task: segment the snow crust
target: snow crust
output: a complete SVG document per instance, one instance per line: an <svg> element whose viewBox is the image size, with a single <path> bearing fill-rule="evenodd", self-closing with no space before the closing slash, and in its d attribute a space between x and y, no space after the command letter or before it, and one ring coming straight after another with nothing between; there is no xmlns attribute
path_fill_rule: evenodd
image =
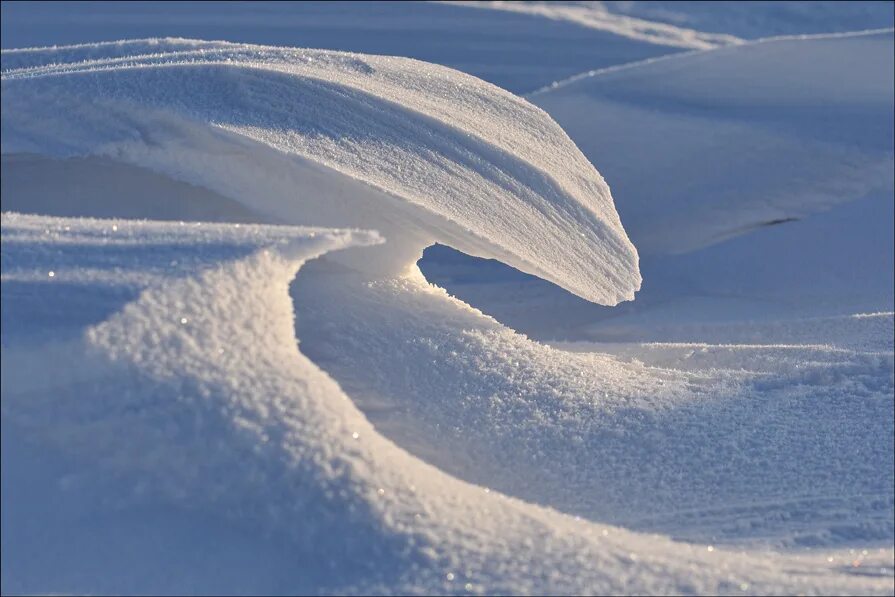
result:
<svg viewBox="0 0 895 597"><path fill-rule="evenodd" d="M589 28L567 21L546 19L537 15L482 10L455 3L354 1L347 3L308 2L218 3L212 11L207 4L188 2L165 5L139 4L128 1L54 3L35 1L27 4L3 3L0 7L0 44L4 49L41 47L133 39L177 37L271 45L339 50L368 54L402 56L451 67L520 94L586 70L660 55L680 49Z"/></svg>
<svg viewBox="0 0 895 597"><path fill-rule="evenodd" d="M35 153L60 157L102 155L155 170L182 181L212 189L269 216L300 225L366 226L380 230L389 242L377 259L368 255L363 258L364 271L394 274L416 262L425 246L441 241L471 255L493 258L553 282L588 300L608 304L632 299L640 284L636 250L627 238L602 177L547 115L522 99L466 74L408 59L182 40L147 41L3 52L3 153Z"/></svg>

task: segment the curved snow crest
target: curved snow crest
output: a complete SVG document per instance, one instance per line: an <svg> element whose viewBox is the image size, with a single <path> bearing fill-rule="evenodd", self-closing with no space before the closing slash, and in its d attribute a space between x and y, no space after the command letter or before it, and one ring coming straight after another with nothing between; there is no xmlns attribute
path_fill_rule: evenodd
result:
<svg viewBox="0 0 895 597"><path fill-rule="evenodd" d="M585 73L529 94L529 99L551 113L626 200L620 207L629 234L643 255L688 252L772 225L803 219L847 202L871 196L891 202L893 179L893 86L895 30L885 29L853 33L781 37L730 47L681 54ZM642 176L642 163L650 164L650 176Z"/></svg>
<svg viewBox="0 0 895 597"><path fill-rule="evenodd" d="M409 59L323 51L170 39L146 40L3 52L3 153L29 152L60 156L101 154L217 191L263 213L294 224L375 228L389 239L389 251L383 259L390 274L413 263L425 246L438 241L477 256L493 258L553 282L588 300L608 305L631 299L640 285L637 252L625 234L605 181L556 123L540 109L502 89L451 69Z"/></svg>
<svg viewBox="0 0 895 597"><path fill-rule="evenodd" d="M89 461L105 475L114 472L128 483L136 500L170 502L289 537L297 565L308 570L311 553L334 559L340 570L355 570L357 578L330 580L323 590L339 593L706 593L885 593L891 584L886 576L855 575L818 553L798 556L708 548L579 520L459 481L409 455L381 436L337 384L296 349L288 285L303 262L322 252L376 242L376 236L358 231L318 231L252 226L242 228L3 215L4 248L18 244L32 260L21 259L3 275L18 275L59 258L59 245L88 245L109 253L110 245L177 243L181 260L195 253L209 261L207 244L257 248L247 255L150 285L135 299L88 331L76 350L65 350L55 391L33 392L21 387L4 394L4 413L38 439ZM137 251L109 265L143 270L154 251ZM872 553L860 562L879 569L887 556ZM60 270L57 280L84 272ZM75 371L78 384L63 376Z"/></svg>

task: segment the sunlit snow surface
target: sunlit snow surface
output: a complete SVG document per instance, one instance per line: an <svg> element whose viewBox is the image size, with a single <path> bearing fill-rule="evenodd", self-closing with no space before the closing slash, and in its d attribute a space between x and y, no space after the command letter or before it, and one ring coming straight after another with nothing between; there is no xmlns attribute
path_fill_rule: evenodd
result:
<svg viewBox="0 0 895 597"><path fill-rule="evenodd" d="M255 591L612 592L886 592L891 583L890 519L891 445L860 440L889 430L891 352L855 354L851 368L820 349L816 374L804 373L793 387L746 373L694 375L624 363L605 355L564 353L526 340L416 278L371 284L352 274L320 273L295 281L301 347L312 339L322 361L340 351L362 368L375 366L387 405L404 413L391 424L411 422L417 437L391 429L402 449L381 435L337 384L295 348L289 284L302 262L324 251L375 241L373 234L248 226L61 219L7 214L3 220L3 329L8 343L3 350L4 441L59 449L66 461L49 466L45 455L19 460L4 449L4 484L17 500L4 508L5 571L9 590L36 586L40 575L31 558L55 568L46 590L231 590L228 572L211 578L208 566L238 563L245 552L272 551L292 564L258 566L250 555L236 586ZM722 545L739 536L782 532L794 539L862 545L857 555L843 548L789 556ZM110 542L127 547L110 558L116 569L86 584L82 574L111 564L87 550L74 570L63 538L78 535L88 545ZM177 577L151 575L161 562L155 542L176 553L211 549ZM688 529L700 539L689 545L600 523L625 511L630 525L659 530ZM471 456L466 475L479 476L479 486L458 481L412 455L430 449L439 452L447 469ZM50 500L30 504L28 491L57 491L78 516L62 517ZM571 512L566 514L506 497L492 486ZM27 327L55 328L57 337L34 343L16 336L40 337ZM183 533L178 512L200 514ZM343 310L339 318L320 320L332 308ZM163 525L143 537L145 521ZM74 309L72 294L91 309ZM351 329L343 344L332 339ZM678 511L656 509L678 502Z"/></svg>
<svg viewBox="0 0 895 597"><path fill-rule="evenodd" d="M893 593L893 391L891 31L850 36L748 43L580 76L529 96L549 114L510 94L455 71L405 59L171 39L3 52L2 385L2 592L175 593ZM599 33L641 44L675 44L638 37L650 24L617 16L664 19L663 35L701 41L753 36L745 24L690 36L712 11L678 22L673 8L607 5ZM434 242L508 263L558 284L438 248L414 266L422 248ZM512 19L544 17L428 4L421 12ZM602 308L570 293L611 304L628 297L639 282L637 259L626 232L644 252L644 288L633 302ZM885 10L856 7L851 18L877 17Z"/></svg>
<svg viewBox="0 0 895 597"><path fill-rule="evenodd" d="M441 241L469 254L494 258L551 281L588 300L609 305L632 299L640 284L636 251L624 233L605 181L554 121L523 99L464 73L410 59L184 40L151 40L40 50L12 50L3 52L3 152L59 156L101 155L139 166L249 202L257 211L299 224L375 226L389 238L388 251L376 268L395 269L418 259L424 247Z"/></svg>

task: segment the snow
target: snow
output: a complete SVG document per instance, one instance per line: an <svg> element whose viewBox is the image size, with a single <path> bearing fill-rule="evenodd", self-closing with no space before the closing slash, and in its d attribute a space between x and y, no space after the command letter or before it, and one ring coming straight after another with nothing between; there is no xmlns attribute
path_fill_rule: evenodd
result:
<svg viewBox="0 0 895 597"><path fill-rule="evenodd" d="M847 535L881 542L891 534L892 442L854 442L858 436L886 437L892 390L892 348L880 345L891 332L890 317L877 321L862 318L868 345L847 350L823 346L668 347L684 364L639 350L631 360L617 345L583 353L567 353L528 340L425 283L421 277L374 285L312 273L298 277L294 289L302 351L340 382L381 432L451 475L589 519L705 543L757 543L773 545L828 545ZM879 463L876 474L859 472L854 462ZM349 306L338 301L348 287L353 298ZM426 375L419 374L416 363L425 363ZM620 352L621 360L605 355Z"/></svg>
<svg viewBox="0 0 895 597"><path fill-rule="evenodd" d="M416 262L425 247L438 241L475 256L492 257L553 282L588 300L610 305L632 299L640 284L636 251L625 235L602 177L551 119L532 105L503 90L459 72L406 59L351 55L331 52L168 40L160 53L155 42L139 41L57 49L3 52L3 153L27 152L60 157L99 155L146 167L193 185L206 187L263 213L305 225L364 225L378 229L390 241L377 269L392 274ZM366 256L362 266L370 271L375 267ZM304 191L298 202L294 198L296 187ZM349 181L329 182L340 174ZM339 191L321 191L340 184ZM302 104L300 114L289 108Z"/></svg>
<svg viewBox="0 0 895 597"><path fill-rule="evenodd" d="M644 284L635 301L608 311L574 298L551 286L494 264L474 264L442 249L431 251L421 265L428 279L520 331L545 340L789 343L780 331L796 319L811 343L836 343L842 337L809 320L895 310L893 243L893 35L891 31L764 41L589 73L529 96L555 118L607 178L626 229L640 253Z"/></svg>
<svg viewBox="0 0 895 597"><path fill-rule="evenodd" d="M746 2L663 1L633 2L622 0L611 0L604 2L586 4L600 4L611 13L710 32L721 32L747 39L756 39L782 35L823 34L865 30L892 27L895 22L895 7L892 2L855 1L844 3L833 1L768 1Z"/></svg>
<svg viewBox="0 0 895 597"><path fill-rule="evenodd" d="M631 228L638 249L646 253L684 252L722 240L770 222L795 219L874 193L890 198L893 187L893 32L889 31L843 36L771 40L589 73L534 93L529 98L551 114L606 176L616 193L627 198L621 209L624 222ZM650 163L650 177L642 176L641 162ZM681 178L692 181L685 186L670 183ZM706 169L699 175L685 168ZM745 180L730 184L738 174Z"/></svg>
<svg viewBox="0 0 895 597"><path fill-rule="evenodd" d="M895 564L895 318L891 3L527 3L481 6L439 3L287 4L3 3L0 390L3 593L322 594L892 594ZM284 47L309 45L409 58Z"/></svg>
<svg viewBox="0 0 895 597"><path fill-rule="evenodd" d="M673 47L702 50L741 43L744 41L732 35L707 33L670 24L628 16L621 11L614 12L610 10L601 2L522 2L500 1L464 1L463 5L486 9L498 10L543 16L553 20L568 21L590 28L609 32L636 40Z"/></svg>
<svg viewBox="0 0 895 597"><path fill-rule="evenodd" d="M665 54L678 48L632 39L628 36L582 27L575 23L543 19L536 15L499 13L453 3L407 2L237 2L216 4L212 10L204 2L180 2L168 5L130 1L118 2L32 2L26 3L4 2L0 6L0 43L4 49L80 44L127 39L178 37L260 44L340 50L370 54L404 56L454 68L483 79L515 93L527 92L586 70Z"/></svg>
<svg viewBox="0 0 895 597"><path fill-rule="evenodd" d="M891 2L853 1L844 5L826 1L716 2L649 1L645 2L615 1L537 1L515 2L499 1L465 1L460 3L466 6L542 16L552 20L570 22L588 28L609 32L635 40L671 47L704 50L742 43L747 40L781 35L837 33L891 27L895 22L895 12Z"/></svg>
<svg viewBox="0 0 895 597"><path fill-rule="evenodd" d="M3 215L5 322L22 321L20 308L53 313L48 291L35 302L28 285L84 284L100 297L117 295L115 311L80 334L40 350L3 349L4 423L31 442L60 447L69 458L86 460L115 492L114 510L126 512L158 504L204 515L194 526L214 516L263 533L260 545L286 542L293 558L355 572L346 578L301 569L272 589L285 592L301 586L337 592L564 592L784 592L805 591L884 592L888 584L886 551L871 550L857 558L836 550L797 556L673 542L541 508L452 478L386 440L329 376L295 348L288 284L303 262L322 252L377 241L370 233L244 226L143 223L121 220L81 220L7 214ZM608 357L585 355L580 365L567 354L527 341L416 279L380 291L427 325L450 335L457 322L425 316L455 312L484 330L462 333L471 346L454 357L475 362L455 382L475 383L479 374L513 384L512 371L538 386L553 376L574 384L593 383L615 391L646 385L644 398L617 397L588 402L573 386L542 401L522 398L512 385L491 400L500 410L481 419L499 446L492 455L512 454L515 442L565 451L530 454L561 463L577 451L550 430L554 424L594 438L587 422L620 410L662 413L670 404L648 386L667 385L669 398L682 391L676 376L615 363ZM368 297L343 298L340 305L357 310L344 318L361 346L381 329L366 318ZM134 591L127 553L113 557L100 585L110 591ZM177 246L177 274L156 279L157 266L138 248ZM96 505L85 505L73 529L90 544L111 531L94 521ZM168 583L153 581L168 590L202 590L208 563ZM52 492L81 497L91 478L67 473ZM430 331L411 321L404 332L427 353L442 347L432 344ZM307 287L349 283L359 276L329 273ZM60 247L93 266L69 268L60 262ZM9 536L26 538L30 521L9 519ZM53 378L41 376L48 348L55 358ZM840 567L846 558L870 573L854 575ZM318 315L298 310L301 347L307 342L301 323ZM190 549L188 538L169 533L174 549ZM163 510L154 514L165 527L180 519ZM11 473L12 487L29 482L17 466ZM207 557L227 561L231 551L217 546ZM390 314L373 286L374 312ZM864 399L870 411L884 407L885 399ZM501 414L500 402L515 395L516 404ZM241 540L216 531L212 538L237 543ZM153 550L138 540L131 548L139 553ZM91 587L70 579L67 591ZM469 403L465 416L473 420L479 407ZM85 314L67 309L68 324ZM299 307L306 280L297 278ZM59 272L51 281L43 277L50 267ZM449 336L442 338L443 351L451 348ZM555 413L538 411L552 402ZM868 455L847 452L859 462ZM614 430L619 440L631 431ZM457 366L449 357L440 367Z"/></svg>

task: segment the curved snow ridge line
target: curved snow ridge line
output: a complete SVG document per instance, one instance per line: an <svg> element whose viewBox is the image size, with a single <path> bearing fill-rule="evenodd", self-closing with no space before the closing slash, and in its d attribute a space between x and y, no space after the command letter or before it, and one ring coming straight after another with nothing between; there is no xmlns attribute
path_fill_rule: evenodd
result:
<svg viewBox="0 0 895 597"><path fill-rule="evenodd" d="M469 136L452 124L420 112L417 116L423 123L422 127L405 135L407 139L433 135L430 131L442 132L444 138L454 137L458 141L459 149L438 140L433 141L435 151L457 163L477 167L468 156L481 155L497 170L493 180L488 181L496 191L516 195L526 192L513 181L526 180L532 192L527 198L530 202L516 211L521 223L505 222L512 234L503 242L512 243L526 234L528 216L538 213L549 220L563 219L560 223L571 225L587 216L577 205L557 215L556 208L566 207L558 200L563 192L559 182L545 170L538 168L532 170L531 164L511 153L505 153L485 137ZM254 140L259 140L275 148L284 149L278 133L271 135L266 127L236 126L214 123L219 127ZM366 91L337 86L336 94L357 94L363 104L381 102L388 110L403 115L406 110L414 111L404 105L368 95ZM323 161L325 165L348 176L355 178L385 192L391 192L389 182L378 179L373 172L365 172L370 177L365 179L335 163ZM606 257L612 268L623 268L630 264L626 260L616 258L626 250L625 244L615 242L608 229L603 236L617 251ZM550 264L538 267L528 263L522 269L531 268L529 272L554 281L558 274ZM385 141L390 131L401 130L400 116L394 123L378 131L377 142ZM458 214L453 211L453 206L445 205L446 213L439 213L447 222L442 226L449 227ZM161 68L194 66L196 62L184 61L180 62L165 62ZM614 285L625 284L624 280L611 276L608 281ZM331 84L324 79L307 77L320 82L320 90ZM506 255L499 248L493 248L488 256ZM121 66L125 70L142 66L126 62ZM594 270L599 268L599 262L587 263L587 269ZM266 70L266 66L251 64L244 68ZM480 242L488 242L485 238L470 230ZM77 72L98 72L90 67ZM503 258L512 263L514 259L512 254ZM201 64L216 64L231 67L229 63L206 63ZM98 71L115 69L103 65ZM64 74L70 71L63 69L55 72ZM588 240L600 242L599 236ZM428 184L428 180L421 180L423 185ZM507 206L509 211L513 211L513 206ZM441 241L451 237L441 236ZM419 188L422 194L426 188Z"/></svg>
<svg viewBox="0 0 895 597"><path fill-rule="evenodd" d="M42 47L13 48L3 49L0 53L0 71L35 68L47 66L62 65L93 60L105 60L134 53L134 49L138 49L141 54L147 55L160 54L188 49L206 49L228 46L232 43L220 40L195 40L174 37L166 38L139 40L124 40Z"/></svg>
<svg viewBox="0 0 895 597"><path fill-rule="evenodd" d="M508 92L469 75L452 71L462 82L444 84L428 75L423 89L401 89L401 93L412 93L411 103L405 95L395 96L392 89L371 85L364 78L334 82L347 89L362 91L374 96L381 94L384 100L391 100L405 110L429 117L442 126L469 135L471 128L478 128L474 133L485 143L495 145L498 149L523 156L549 178L551 172L566 168L568 159L577 160L575 166L587 165L587 160L579 153L560 157L559 152L567 147L568 137L556 126L545 139L544 131L537 121L544 116L543 111ZM96 70L113 70L117 67L136 68L153 65L184 65L210 63L236 66L243 56L247 58L247 67L277 70L278 63L290 66L289 59L298 56L301 61L314 62L316 58L306 58L304 52L323 53L319 51L303 50L282 56L284 49L271 55L263 53L270 47L222 42L202 42L194 40L137 40L110 44L120 56L87 59L83 53L95 48L75 46L81 52L73 52L66 63L56 63L25 68L13 67L5 69L8 80L68 72L92 72ZM350 70L370 74L369 67L363 61L365 57L359 54L327 52L356 60L349 62ZM463 88L463 96L451 99L459 101L463 109L457 112L455 105L445 106L440 97L452 91L451 86ZM524 135L521 139L507 134L508 130L501 121L509 118L519 121L513 134ZM148 49L155 49L157 44L151 42L166 42L167 52L144 53ZM417 63L425 68L449 69L405 58L395 58L401 61ZM532 146L538 143L551 142L550 151L542 155L538 153L541 149ZM316 80L326 81L332 78L308 71L302 74ZM510 102L511 111L502 103L494 101L493 94L500 94L500 100ZM139 53L125 54L125 47L134 47ZM342 61L327 62L328 67ZM545 161L543 168L535 159ZM262 52L262 60L258 60L257 52ZM368 57L386 59L390 57Z"/></svg>
<svg viewBox="0 0 895 597"><path fill-rule="evenodd" d="M846 38L895 32L895 27L882 27L880 28L866 29L851 31L828 33L797 34L770 36L758 39L751 43L774 41L799 40L828 39Z"/></svg>
<svg viewBox="0 0 895 597"><path fill-rule="evenodd" d="M733 49L724 46L714 48L704 49L696 49L692 51L659 56L636 61L583 72L550 84L525 94L525 98L532 98L570 85L582 80L637 68L657 63L682 59L707 52L714 52ZM769 43L788 41L800 41L834 39L845 39L855 37L872 36L890 33L895 33L895 28L878 28L851 32L773 36L749 41L744 41L737 47L746 47Z"/></svg>
<svg viewBox="0 0 895 597"><path fill-rule="evenodd" d="M385 234L390 243L412 242L419 249L438 240L479 256L497 258L524 271L548 279L589 300L609 304L631 299L640 284L637 253L624 233L606 183L568 137L542 110L495 86L449 69L408 59L233 44L225 47L167 40L168 53L126 55L120 44L109 46L110 58L100 59L97 48L69 49L68 59L90 58L79 62L4 70L4 153L23 150L66 155L115 151L115 157L209 185L226 186L227 180L202 180L203 172L184 172L183 163L147 164L145 155L135 155L151 144L140 138L159 134L157 123L147 124L150 114L223 129L344 174L411 204L423 214L407 234L400 233L404 222L368 223ZM169 123L166 143L182 145L185 134ZM316 221L307 213L307 225L369 225L351 221ZM71 112L94 119L89 131L70 121ZM155 47L149 41L124 44L138 52ZM232 196L253 207L252 197ZM104 119L118 112L118 120L108 124ZM56 62L58 48L45 58ZM407 216L387 213L395 221ZM210 147L211 154L229 151Z"/></svg>
<svg viewBox="0 0 895 597"><path fill-rule="evenodd" d="M629 233L642 255L683 254L745 235L774 236L767 227L781 225L780 230L812 230L813 224L799 222L851 201L889 202L894 184L892 119L895 36L888 30L882 32L783 39L670 57L604 71L566 83L530 97L559 122L627 200L620 207ZM639 163L650 164L650 177L643 176Z"/></svg>
<svg viewBox="0 0 895 597"><path fill-rule="evenodd" d="M297 350L292 328L293 311L287 287L301 263L324 251L376 243L375 235L363 232L294 230L292 241L147 290L137 299L86 333L84 344L64 353L73 362L61 363L82 375L78 385L64 383L41 396L14 392L4 398L4 413L41 439L129 481L139 500L162 500L290 537L299 562L314 554L335 559L360 575L336 592L597 593L758 593L887 592L888 578L852 575L818 555L794 556L757 552L739 552L689 545L578 520L455 480L414 458L381 437L334 382ZM32 226L34 243L46 243L101 223L69 220L74 231L64 230L58 219L25 217L3 218L4 236L12 227ZM202 229L151 224L156 233L180 235ZM127 232L139 231L145 224L127 223ZM876 565L876 554L862 560L866 566ZM261 244L265 241L264 227L256 227ZM53 234L42 236L41 225Z"/></svg>
<svg viewBox="0 0 895 597"><path fill-rule="evenodd" d="M466 1L450 3L483 9L499 10L541 16L551 19L571 22L589 28L607 32L640 41L671 47L698 49L708 49L744 43L744 39L728 34L704 32L660 22L622 15L613 13L598 3L583 5L579 3L547 2Z"/></svg>
<svg viewBox="0 0 895 597"><path fill-rule="evenodd" d="M604 351L626 360L634 359L652 366L695 372L704 371L718 378L727 377L748 382L748 387L757 393L767 392L773 389L807 388L817 386L825 390L837 384L846 389L853 396L867 395L890 396L893 390L892 372L895 356L891 350L861 350L837 348L827 345L785 345L678 343L653 343L598 345L581 343L569 345L570 350Z"/></svg>

